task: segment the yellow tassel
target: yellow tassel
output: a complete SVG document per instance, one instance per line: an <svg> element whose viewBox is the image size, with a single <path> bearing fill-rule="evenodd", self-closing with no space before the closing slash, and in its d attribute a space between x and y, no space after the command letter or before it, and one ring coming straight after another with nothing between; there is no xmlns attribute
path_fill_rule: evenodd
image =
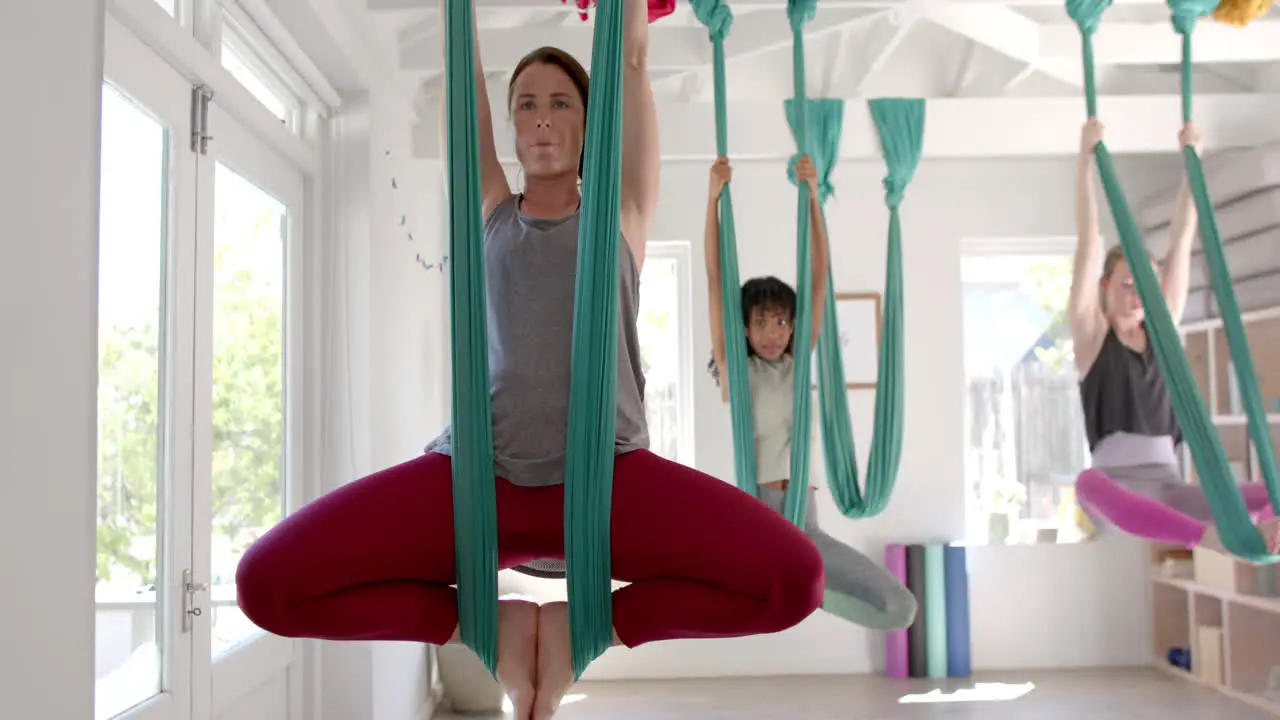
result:
<svg viewBox="0 0 1280 720"><path fill-rule="evenodd" d="M1272 0L1222 0L1212 15L1214 19L1220 22L1242 28L1255 19L1264 15L1268 12L1272 4Z"/></svg>

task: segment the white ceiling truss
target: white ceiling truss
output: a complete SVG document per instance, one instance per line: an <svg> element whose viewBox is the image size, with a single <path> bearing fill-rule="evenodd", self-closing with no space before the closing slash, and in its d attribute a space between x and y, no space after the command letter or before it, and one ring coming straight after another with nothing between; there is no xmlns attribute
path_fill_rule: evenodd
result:
<svg viewBox="0 0 1280 720"><path fill-rule="evenodd" d="M808 95L849 98L910 96L930 98L930 137L939 138L927 153L941 158L1071 153L1083 114L1080 36L1060 0L818 0L817 15L805 30ZM333 80L337 89L355 92L389 84L416 100L420 158L436 156L438 112L426 109L437 104L444 66L439 0L254 0L270 5L332 78L339 53L359 76ZM1181 40L1172 27L1166 0L1115 0L1094 39L1098 89L1114 152L1150 152L1172 143L1177 131ZM1193 36L1196 115L1210 149L1280 138L1280 13L1274 11L1241 29L1203 18ZM734 127L746 132L781 122L781 101L792 96L792 38L783 0L726 0L736 19L726 40L727 90ZM560 46L586 64L590 58L593 24L580 18L574 0L475 0L481 57L498 114L511 69L525 53L541 45ZM651 25L650 69L661 111L712 132L711 44L706 29L694 18L688 0L679 0L675 13ZM760 141L747 137L733 145L736 154L752 148L761 156L789 156L787 132L760 132ZM664 142L664 156L692 159L706 153L674 138ZM779 135L775 146L765 142L768 135Z"/></svg>
<svg viewBox="0 0 1280 720"><path fill-rule="evenodd" d="M817 16L806 29L810 93L849 97L880 94L950 97L1052 96L1079 93L1082 75L1079 32L1057 0L819 0ZM1094 40L1100 93L1115 95L1177 93L1181 45L1171 26L1167 6L1158 0L1115 0ZM548 0L476 0L482 61L490 76L501 77L528 51L541 44L561 47L585 62L590 58L592 23L580 20L576 6ZM736 100L777 100L791 95L790 31L782 0L728 0L736 19L726 42L729 97ZM1280 73L1280 19L1261 18L1242 30L1205 18L1194 33L1197 89L1202 93L1270 90L1269 76ZM672 101L702 101L711 97L711 52L707 34L683 0L674 14L652 25L650 64L659 98ZM427 93L435 92L443 69L443 48L438 26L439 0L363 0L371 22L380 23L394 42L396 67L422 80Z"/></svg>

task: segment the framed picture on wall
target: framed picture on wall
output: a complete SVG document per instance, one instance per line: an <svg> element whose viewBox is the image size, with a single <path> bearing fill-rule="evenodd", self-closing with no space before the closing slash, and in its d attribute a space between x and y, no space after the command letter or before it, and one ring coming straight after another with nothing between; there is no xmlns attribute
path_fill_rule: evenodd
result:
<svg viewBox="0 0 1280 720"><path fill-rule="evenodd" d="M875 389L877 385L878 361L882 338L882 295L877 292L849 292L836 294L835 301L837 326L839 330L843 370L847 389ZM812 360L813 387L817 387L817 358L815 350Z"/></svg>

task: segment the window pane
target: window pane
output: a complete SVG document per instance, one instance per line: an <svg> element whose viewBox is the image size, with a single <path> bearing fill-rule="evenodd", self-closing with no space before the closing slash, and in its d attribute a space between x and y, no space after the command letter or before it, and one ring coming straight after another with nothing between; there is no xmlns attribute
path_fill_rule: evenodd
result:
<svg viewBox="0 0 1280 720"><path fill-rule="evenodd" d="M291 113L291 104L285 100L265 82L261 75L250 66L244 57L231 44L224 40L222 44L221 57L223 66L256 98L274 115L283 123L289 124Z"/></svg>
<svg viewBox="0 0 1280 720"><path fill-rule="evenodd" d="M963 257L966 394L966 478L969 489L971 534L976 541L985 537L993 543L1079 540L1072 483L1089 462L1071 343L1065 316L1073 263L1070 255L996 254Z"/></svg>
<svg viewBox="0 0 1280 720"><path fill-rule="evenodd" d="M283 375L284 237L287 219L284 205L219 163L215 180L214 297L213 303L212 474L213 529L212 548L213 654L219 654L258 631L236 607L235 570L245 549L284 516L284 379Z"/></svg>
<svg viewBox="0 0 1280 720"><path fill-rule="evenodd" d="M160 468L162 280L166 219L166 129L108 85L103 92L100 210L97 559L96 580L96 718L110 718L160 692L160 631L157 594L168 584L159 578L161 533L158 475Z"/></svg>
<svg viewBox="0 0 1280 720"><path fill-rule="evenodd" d="M654 453L671 460L681 462L681 406L680 367L681 351L679 263L677 258L650 255L643 266L641 278L641 297L638 328L643 370L646 377L645 403L650 436L650 448Z"/></svg>

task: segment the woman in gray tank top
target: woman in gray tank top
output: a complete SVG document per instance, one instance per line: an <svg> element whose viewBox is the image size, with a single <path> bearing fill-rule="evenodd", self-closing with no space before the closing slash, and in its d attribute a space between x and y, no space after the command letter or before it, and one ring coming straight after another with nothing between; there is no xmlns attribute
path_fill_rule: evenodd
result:
<svg viewBox="0 0 1280 720"><path fill-rule="evenodd" d="M620 257L616 451L610 524L612 576L629 584L613 593L614 641L630 647L663 639L729 637L778 632L799 623L822 604L822 560L812 541L782 517L727 483L650 454L643 402L644 384L636 327L640 270L659 193L658 118L647 68L648 22L645 0L626 0L621 237L595 237L592 242L622 242ZM488 321L500 568L511 568L542 559L564 560L564 474L581 173L589 79L581 64L559 49L542 48L528 55L514 70L506 97L524 186L513 195L496 152L488 102L478 103L488 299ZM395 640L442 644L458 640L450 436L447 429L422 456L351 483L294 513L260 539L244 556L237 574L240 607L253 622L276 635L343 640ZM504 600L500 603L497 672L520 720L552 717L573 680L567 607ZM481 98L486 97L483 71L476 78ZM674 3L655 2L660 14Z"/></svg>
<svg viewBox="0 0 1280 720"><path fill-rule="evenodd" d="M720 387L723 401L729 400L725 358L727 342L745 342L747 351L747 371L751 392L757 472L762 500L781 515L791 468L796 290L775 277L752 278L741 289L742 318L745 326L743 336L725 338L723 327L723 299L721 290L719 240L720 230L719 199L732 174L728 158L720 158L712 165L704 237L713 356L707 368ZM918 605L912 593L887 571L849 545L840 542L821 529L815 503L815 487L809 487L805 529L824 559L826 589L834 594L843 610L873 631L907 628L914 620ZM795 168L796 176L811 185L813 333L808 349L812 349L820 331L827 284L829 256L827 236L818 199L816 169L808 157L801 157Z"/></svg>
<svg viewBox="0 0 1280 720"><path fill-rule="evenodd" d="M1128 533L1151 540L1193 547L1199 545L1221 549L1209 506L1201 487L1184 482L1176 451L1183 438L1170 402L1169 390L1158 365L1145 328L1143 308L1120 246L1103 253L1093 178L1093 149L1102 140L1102 126L1095 118L1084 125L1078 168L1077 205L1078 240L1068 313L1093 468L1082 473L1075 486L1082 507L1093 518L1102 518ZM1173 322L1179 322L1187 301L1191 250L1196 230L1196 209L1184 179L1171 224L1171 246L1162 266L1156 268ZM1270 512L1270 501L1263 483L1246 483L1241 487L1246 503L1275 552L1280 544L1280 525ZM1200 144L1197 130L1188 123L1179 136L1180 146ZM1101 279L1091 275L1101 263Z"/></svg>

